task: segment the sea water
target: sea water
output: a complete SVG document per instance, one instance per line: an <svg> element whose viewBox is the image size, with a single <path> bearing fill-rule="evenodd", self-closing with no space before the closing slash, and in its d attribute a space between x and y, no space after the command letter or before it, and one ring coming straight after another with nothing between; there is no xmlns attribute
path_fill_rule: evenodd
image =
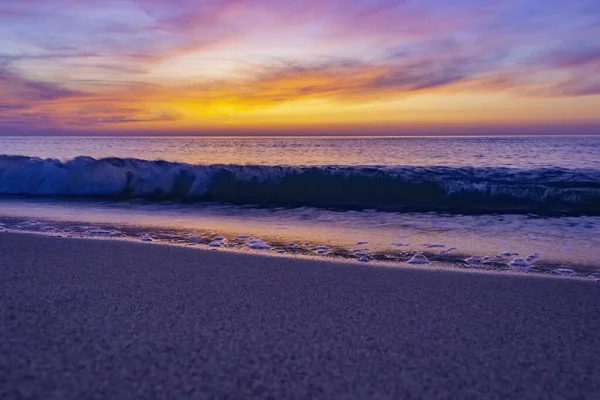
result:
<svg viewBox="0 0 600 400"><path fill-rule="evenodd" d="M212 248L246 248L283 254L306 253L321 257L348 257L363 261L378 260L405 263L421 252L428 261L447 260L466 267L517 268L538 271L550 271L568 268L584 275L600 270L597 253L600 249L600 137L495 137L301 138L293 137L193 138L151 137L144 138L0 137L0 229L34 231L70 236L96 236L141 239ZM480 259L481 263L465 262Z"/></svg>

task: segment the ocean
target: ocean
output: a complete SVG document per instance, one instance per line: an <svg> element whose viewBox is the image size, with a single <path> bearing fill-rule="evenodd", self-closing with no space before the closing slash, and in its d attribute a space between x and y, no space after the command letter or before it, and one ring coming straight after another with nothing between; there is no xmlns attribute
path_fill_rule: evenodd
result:
<svg viewBox="0 0 600 400"><path fill-rule="evenodd" d="M600 137L563 137L300 137L221 137L0 137L0 228L11 231L29 231L54 235L141 240L179 245L321 257L335 257L400 264L428 260L433 266L438 262L464 268L523 271L585 276L600 272Z"/></svg>

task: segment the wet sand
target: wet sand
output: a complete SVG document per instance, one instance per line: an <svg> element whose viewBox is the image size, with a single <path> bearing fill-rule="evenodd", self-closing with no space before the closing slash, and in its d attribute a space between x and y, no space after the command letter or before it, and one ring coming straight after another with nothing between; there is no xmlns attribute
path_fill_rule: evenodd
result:
<svg viewBox="0 0 600 400"><path fill-rule="evenodd" d="M0 233L0 399L101 399L150 398L181 399L292 398L353 399L464 399L600 399L600 282L564 278L385 267L239 254L141 243L71 239Z"/></svg>

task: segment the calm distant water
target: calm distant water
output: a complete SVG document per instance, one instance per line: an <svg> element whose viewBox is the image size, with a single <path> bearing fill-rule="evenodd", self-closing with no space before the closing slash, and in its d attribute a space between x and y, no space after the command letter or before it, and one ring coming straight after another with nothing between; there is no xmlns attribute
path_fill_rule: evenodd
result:
<svg viewBox="0 0 600 400"><path fill-rule="evenodd" d="M471 137L449 138L438 137L434 138L236 138L78 138L67 137L25 138L0 138L0 154L23 155L66 160L80 156L99 158L110 157L173 161L193 164L290 165L405 166L457 166L531 168L555 167L572 168L600 168L600 136L594 137L551 137L475 138Z"/></svg>
<svg viewBox="0 0 600 400"><path fill-rule="evenodd" d="M466 266L462 260L472 256L488 257L473 267L506 268L547 271L557 268L572 268L583 275L600 269L597 252L600 248L600 137L422 138L4 138L0 139L0 185L0 229L40 231L70 236L103 236L139 239L145 233L155 240L194 246L254 248L283 253L305 253L407 262L416 252L423 252L432 260L447 260ZM525 258L525 267L509 263L516 258Z"/></svg>

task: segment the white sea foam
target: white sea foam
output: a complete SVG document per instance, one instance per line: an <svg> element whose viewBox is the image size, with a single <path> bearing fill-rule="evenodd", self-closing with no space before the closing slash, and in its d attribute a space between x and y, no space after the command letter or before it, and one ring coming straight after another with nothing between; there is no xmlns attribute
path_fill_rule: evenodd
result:
<svg viewBox="0 0 600 400"><path fill-rule="evenodd" d="M524 258L516 257L518 258L514 258L510 263L509 261L509 265L513 267L517 267L524 268L531 267L532 264L526 259Z"/></svg>
<svg viewBox="0 0 600 400"><path fill-rule="evenodd" d="M553 271L553 273L561 275L570 275L575 273L575 271L571 269L565 268L558 268Z"/></svg>
<svg viewBox="0 0 600 400"><path fill-rule="evenodd" d="M453 247L443 250L440 251L440 254L447 254L457 249L456 247Z"/></svg>
<svg viewBox="0 0 600 400"><path fill-rule="evenodd" d="M247 242L247 247L251 249L260 250L268 250L272 247L263 241L263 240L255 238L253 239L249 239Z"/></svg>
<svg viewBox="0 0 600 400"><path fill-rule="evenodd" d="M312 249L314 251L318 254L323 255L323 254L327 254L329 252L329 248L328 246L320 245L322 246L317 246Z"/></svg>
<svg viewBox="0 0 600 400"><path fill-rule="evenodd" d="M475 256L471 256L464 261L468 263L468 264L475 265L479 265L483 264L483 260L481 257Z"/></svg>
<svg viewBox="0 0 600 400"><path fill-rule="evenodd" d="M325 251L329 250L329 247L328 246L320 245L321 246L317 246L311 249L314 251L326 250Z"/></svg>
<svg viewBox="0 0 600 400"><path fill-rule="evenodd" d="M228 242L226 238L222 236L215 236L211 242L210 241L209 246L215 248L219 248L225 246Z"/></svg>
<svg viewBox="0 0 600 400"><path fill-rule="evenodd" d="M429 261L423 254L417 253L408 261L406 262L413 264L429 264Z"/></svg>
<svg viewBox="0 0 600 400"><path fill-rule="evenodd" d="M19 223L16 226L20 228L22 227L26 227L39 225L39 222L35 221L23 221Z"/></svg>
<svg viewBox="0 0 600 400"><path fill-rule="evenodd" d="M119 232L117 231L97 228L95 229L91 229L85 232L87 233L87 234L95 236L111 236L119 234Z"/></svg>

